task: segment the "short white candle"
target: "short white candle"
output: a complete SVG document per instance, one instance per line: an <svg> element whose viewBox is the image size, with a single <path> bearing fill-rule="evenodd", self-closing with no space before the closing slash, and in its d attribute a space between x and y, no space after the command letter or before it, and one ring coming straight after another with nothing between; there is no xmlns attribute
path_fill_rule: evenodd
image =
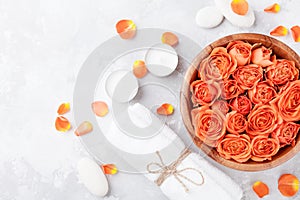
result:
<svg viewBox="0 0 300 200"><path fill-rule="evenodd" d="M162 77L170 75L176 68L178 64L178 56L174 48L166 44L157 44L153 46L147 51L145 58L145 62L147 67L150 72L151 73L156 76Z"/></svg>
<svg viewBox="0 0 300 200"><path fill-rule="evenodd" d="M133 99L136 95L139 87L138 82L136 78L132 73L131 71L125 70L119 70L111 73L108 77L106 81L106 86L105 84L107 94L114 100L124 103L124 102L128 102Z"/></svg>

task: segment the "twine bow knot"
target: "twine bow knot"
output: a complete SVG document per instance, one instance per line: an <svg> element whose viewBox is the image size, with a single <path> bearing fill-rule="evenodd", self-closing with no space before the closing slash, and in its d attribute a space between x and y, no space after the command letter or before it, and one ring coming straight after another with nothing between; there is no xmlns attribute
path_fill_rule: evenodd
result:
<svg viewBox="0 0 300 200"><path fill-rule="evenodd" d="M204 184L204 178L202 172L195 168L186 168L179 170L177 170L177 168L182 162L191 152L189 149L185 149L179 157L179 158L169 165L166 165L163 160L159 152L157 151L156 153L160 159L160 163L154 162L151 163L147 165L147 169L149 173L156 174L160 174L159 178L154 182L159 186L169 177L173 175L176 179L183 187L185 190L185 192L189 192L189 190L185 183L182 181L185 180L197 186L200 186ZM199 183L193 180L182 174L185 171L193 171L199 174L201 178L201 182ZM156 170L151 170L151 166L156 166L160 168Z"/></svg>

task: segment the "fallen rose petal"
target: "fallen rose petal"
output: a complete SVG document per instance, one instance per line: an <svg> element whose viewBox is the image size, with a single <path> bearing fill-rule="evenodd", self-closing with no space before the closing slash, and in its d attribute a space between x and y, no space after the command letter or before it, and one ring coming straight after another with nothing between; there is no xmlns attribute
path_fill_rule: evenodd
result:
<svg viewBox="0 0 300 200"><path fill-rule="evenodd" d="M179 41L177 36L173 33L169 32L165 32L165 34L164 32L161 38L162 43L167 44L174 47L175 46L178 44L178 40Z"/></svg>
<svg viewBox="0 0 300 200"><path fill-rule="evenodd" d="M96 101L92 103L92 109L95 114L100 117L101 117L105 116L108 112L109 111L108 106L105 102L101 101Z"/></svg>
<svg viewBox="0 0 300 200"><path fill-rule="evenodd" d="M269 35L276 36L286 36L288 33L288 29L286 27L282 26L279 26L277 27L269 33L271 34Z"/></svg>
<svg viewBox="0 0 300 200"><path fill-rule="evenodd" d="M62 116L58 116L56 119L55 124L56 130L61 132L65 132L71 129L71 125L67 118L66 118Z"/></svg>
<svg viewBox="0 0 300 200"><path fill-rule="evenodd" d="M142 78L146 75L148 71L144 61L140 60L136 60L133 65L133 74L138 78Z"/></svg>
<svg viewBox="0 0 300 200"><path fill-rule="evenodd" d="M119 34L122 39L130 39L134 37L136 33L136 27L135 23L131 20L120 20L116 25L116 29L118 34Z"/></svg>
<svg viewBox="0 0 300 200"><path fill-rule="evenodd" d="M253 191L256 193L259 198L263 198L265 196L269 194L269 187L264 183L260 181L258 181L254 183L252 187Z"/></svg>
<svg viewBox="0 0 300 200"><path fill-rule="evenodd" d="M162 104L158 109L157 107L157 113L161 115L169 115L173 114L174 110L174 108L171 104L165 103L166 104Z"/></svg>
<svg viewBox="0 0 300 200"><path fill-rule="evenodd" d="M58 114L61 115L62 115L70 111L70 103L62 103L59 107L57 111Z"/></svg>
<svg viewBox="0 0 300 200"><path fill-rule="evenodd" d="M276 3L272 5L267 7L267 8L264 9L265 12L274 13L278 13L279 12L281 8L279 4L277 3Z"/></svg>
<svg viewBox="0 0 300 200"><path fill-rule="evenodd" d="M281 193L282 195L287 197L291 197L297 194L297 193L299 189L299 181L297 177L291 174L284 174L279 178L278 183L278 189Z"/></svg>
<svg viewBox="0 0 300 200"><path fill-rule="evenodd" d="M231 8L233 12L239 15L246 15L248 11L249 7L248 2L245 0L232 0L231 4Z"/></svg>
<svg viewBox="0 0 300 200"><path fill-rule="evenodd" d="M104 173L104 174L113 175L117 173L118 171L117 167L115 166L117 165L111 164L104 164L106 165L102 165L101 167Z"/></svg>
<svg viewBox="0 0 300 200"><path fill-rule="evenodd" d="M74 133L75 133L76 136L81 136L86 134L92 131L93 129L93 127L91 123L87 121L86 121L82 123L77 127L77 128Z"/></svg>
<svg viewBox="0 0 300 200"><path fill-rule="evenodd" d="M293 26L291 29L292 35L295 42L300 42L300 27L298 26Z"/></svg>

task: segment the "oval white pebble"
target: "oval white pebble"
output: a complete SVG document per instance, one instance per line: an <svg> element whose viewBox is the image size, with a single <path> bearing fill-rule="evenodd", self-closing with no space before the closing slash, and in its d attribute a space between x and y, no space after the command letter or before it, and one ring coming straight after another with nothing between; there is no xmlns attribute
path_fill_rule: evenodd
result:
<svg viewBox="0 0 300 200"><path fill-rule="evenodd" d="M231 8L231 0L215 0L215 3L217 7L225 17L228 21L229 21L234 25L240 27L250 27L254 24L255 20L255 17L254 12L250 6L249 7L247 14L243 16L241 15L239 15L233 12Z"/></svg>
<svg viewBox="0 0 300 200"><path fill-rule="evenodd" d="M199 10L196 15L196 24L201 27L206 28L212 28L217 26L222 22L224 18L222 13L221 13L217 7L213 6L207 6L209 7L205 7Z"/></svg>
<svg viewBox="0 0 300 200"><path fill-rule="evenodd" d="M94 161L89 158L82 158L78 163L77 169L78 169L79 176L80 180L91 193L97 196L104 197L108 192L109 188L107 179L102 170L100 166Z"/></svg>

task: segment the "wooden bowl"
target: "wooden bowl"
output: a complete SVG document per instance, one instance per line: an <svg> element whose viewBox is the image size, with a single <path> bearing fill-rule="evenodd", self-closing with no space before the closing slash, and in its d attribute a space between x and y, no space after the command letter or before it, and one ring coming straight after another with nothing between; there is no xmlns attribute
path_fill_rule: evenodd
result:
<svg viewBox="0 0 300 200"><path fill-rule="evenodd" d="M273 156L271 161L257 162L251 161L251 160L245 163L239 163L233 160L227 160L220 156L215 149L210 147L205 144L198 138L194 134L194 128L192 124L191 117L191 111L193 107L191 100L190 84L197 79L197 69L201 61L209 56L209 55L214 48L222 46L225 47L229 42L239 40L246 41L252 44L257 43L261 43L268 48L268 47L272 48L273 52L279 57L294 61L297 67L300 68L300 59L299 55L289 47L283 43L275 39L265 35L260 34L248 33L242 33L227 36L220 39L212 43L203 49L196 57L187 71L185 76L185 80L182 85L181 92L181 99L180 106L183 121L194 143L203 151L209 156L217 162L223 165L233 169L245 171L259 171L269 169L277 166L285 162L290 159L297 154L300 149L300 135L296 139L296 144L294 147L290 146L285 147L281 149L275 156Z"/></svg>

